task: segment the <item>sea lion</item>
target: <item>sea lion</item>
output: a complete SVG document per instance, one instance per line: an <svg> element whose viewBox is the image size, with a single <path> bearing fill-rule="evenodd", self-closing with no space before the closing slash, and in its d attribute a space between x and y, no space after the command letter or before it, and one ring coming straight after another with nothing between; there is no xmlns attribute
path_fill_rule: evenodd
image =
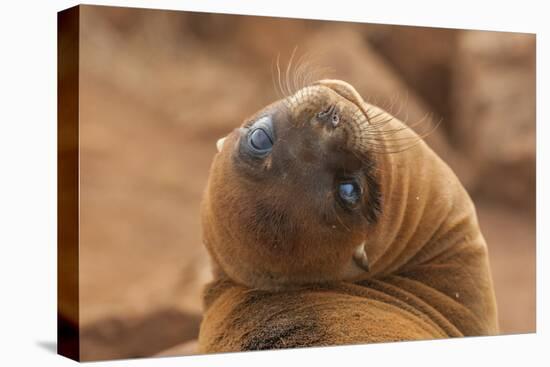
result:
<svg viewBox="0 0 550 367"><path fill-rule="evenodd" d="M205 313L199 339L199 350L209 352L434 338L469 335L492 335L498 332L495 300L485 241L480 231L473 203L453 172L411 129L378 107L366 103L350 84L337 80L320 80L260 110L217 144L219 152L214 158L202 206L203 241L211 256L215 279L205 290Z"/></svg>

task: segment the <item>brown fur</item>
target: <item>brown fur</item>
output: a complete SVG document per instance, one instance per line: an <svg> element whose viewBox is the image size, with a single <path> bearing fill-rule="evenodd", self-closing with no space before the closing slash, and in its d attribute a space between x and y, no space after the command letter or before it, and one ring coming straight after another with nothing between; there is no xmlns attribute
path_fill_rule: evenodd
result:
<svg viewBox="0 0 550 367"><path fill-rule="evenodd" d="M366 104L348 83L325 79L285 100L269 106L253 117L271 114L292 127L282 124L270 159L243 168L239 151L240 129L229 135L220 154L215 157L203 205L202 217L205 243L212 257L216 278L206 289L204 318L199 339L201 352L212 352L439 338L469 335L492 335L497 333L496 308L485 242L479 228L473 203L455 175L415 133L377 107ZM345 170L361 172L365 193L360 211L350 214L326 209L324 178L338 172L337 164L345 165ZM342 128L328 133L310 128L310 117L329 103L340 106ZM362 242L368 259L368 272L358 266L352 257ZM353 122L361 116L369 121L361 125ZM281 163L291 150L293 159Z"/></svg>

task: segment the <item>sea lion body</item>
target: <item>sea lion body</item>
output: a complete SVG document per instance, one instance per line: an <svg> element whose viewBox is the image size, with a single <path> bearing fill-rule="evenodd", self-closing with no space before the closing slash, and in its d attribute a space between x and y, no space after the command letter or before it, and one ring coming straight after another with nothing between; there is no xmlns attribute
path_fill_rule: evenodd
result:
<svg viewBox="0 0 550 367"><path fill-rule="evenodd" d="M269 115L278 130L269 153L245 168L240 167L244 138L242 129L230 134L214 161L202 211L205 244L212 256L216 279L207 288L205 294L205 314L198 343L202 352L212 352L439 338L470 335L492 335L498 332L495 301L485 241L480 231L473 203L453 172L413 131L381 109L365 103L349 83L325 79L269 107L251 118L250 130L258 129L255 121ZM352 200L342 203L338 195L349 198L350 186L362 195L359 204Z"/></svg>

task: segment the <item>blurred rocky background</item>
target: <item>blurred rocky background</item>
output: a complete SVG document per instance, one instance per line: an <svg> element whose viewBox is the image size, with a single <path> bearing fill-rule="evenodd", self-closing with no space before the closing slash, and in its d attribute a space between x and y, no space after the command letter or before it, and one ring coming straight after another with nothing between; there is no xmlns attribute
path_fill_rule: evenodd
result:
<svg viewBox="0 0 550 367"><path fill-rule="evenodd" d="M218 138L228 133L246 117L278 97L272 81L273 65L279 53L283 69L293 51L328 69L318 77L340 78L352 83L366 100L386 108L402 119L424 131L440 121L438 128L426 140L451 165L474 199L489 248L502 334L535 332L535 35L317 21L88 6L82 6L80 44L80 184L80 294L81 356L85 360L193 353L201 315L201 288L210 279L209 262L200 237L199 205ZM61 307L71 319L70 306L61 301Z"/></svg>

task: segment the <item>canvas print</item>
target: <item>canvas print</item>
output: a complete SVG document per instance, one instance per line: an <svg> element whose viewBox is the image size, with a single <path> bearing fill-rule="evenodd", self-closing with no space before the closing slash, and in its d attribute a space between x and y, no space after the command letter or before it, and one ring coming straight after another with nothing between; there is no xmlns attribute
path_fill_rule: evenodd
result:
<svg viewBox="0 0 550 367"><path fill-rule="evenodd" d="M528 34L174 11L82 5L58 13L58 353L82 361L441 339L535 332L535 75L536 35Z"/></svg>

